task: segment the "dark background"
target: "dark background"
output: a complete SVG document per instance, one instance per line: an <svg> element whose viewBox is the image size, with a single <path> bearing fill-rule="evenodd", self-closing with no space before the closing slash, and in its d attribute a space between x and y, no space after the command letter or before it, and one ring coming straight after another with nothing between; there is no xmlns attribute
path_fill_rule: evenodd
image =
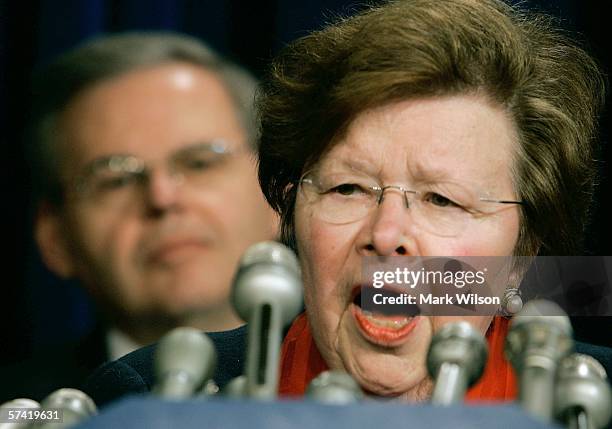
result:
<svg viewBox="0 0 612 429"><path fill-rule="evenodd" d="M75 284L58 280L42 266L31 237L31 212L29 188L29 170L23 154L22 133L29 106L29 83L32 71L65 50L94 35L129 30L161 29L181 31L201 38L220 52L247 67L257 76L261 76L270 57L289 41L320 27L335 16L349 14L363 7L359 1L335 0L241 0L40 0L36 1L0 0L0 116L3 127L2 139L3 181L1 201L3 220L0 295L0 364L23 358L42 346L77 338L93 327L94 319L91 303ZM579 32L587 47L608 71L610 63L610 24L595 1L565 0L528 0L523 4L559 16L565 29ZM599 158L601 162L602 182L596 198L597 204L587 238L588 254L610 255L612 246L608 221L610 214L609 162L612 158L608 144L609 108L602 119L602 138L605 147ZM575 321L575 327L584 338L610 345L612 338L611 318L592 318Z"/></svg>

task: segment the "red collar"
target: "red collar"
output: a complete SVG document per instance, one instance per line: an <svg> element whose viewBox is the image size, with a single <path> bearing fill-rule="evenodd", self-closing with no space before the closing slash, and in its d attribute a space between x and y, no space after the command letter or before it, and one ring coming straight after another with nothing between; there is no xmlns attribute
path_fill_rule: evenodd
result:
<svg viewBox="0 0 612 429"><path fill-rule="evenodd" d="M279 396L302 396L311 380L324 371L329 369L313 340L306 314L304 313L295 319L282 345L281 358L281 372L279 384ZM515 399L517 394L515 378L511 367L503 355L504 340L508 330L508 320L501 317L495 317L486 335L489 348L489 354L487 364L483 375L478 383L468 390L466 400L470 402L491 401L506 401Z"/></svg>

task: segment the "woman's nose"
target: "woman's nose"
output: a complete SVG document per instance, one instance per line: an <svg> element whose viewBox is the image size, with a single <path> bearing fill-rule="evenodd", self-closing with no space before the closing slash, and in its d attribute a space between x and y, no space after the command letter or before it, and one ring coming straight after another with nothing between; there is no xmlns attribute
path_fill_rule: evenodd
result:
<svg viewBox="0 0 612 429"><path fill-rule="evenodd" d="M368 249L375 254L383 256L406 255L411 254L412 242L411 234L413 219L413 215L407 203L405 192L396 188L388 188L383 195L378 206L372 214L373 217L371 225L371 237L368 245Z"/></svg>

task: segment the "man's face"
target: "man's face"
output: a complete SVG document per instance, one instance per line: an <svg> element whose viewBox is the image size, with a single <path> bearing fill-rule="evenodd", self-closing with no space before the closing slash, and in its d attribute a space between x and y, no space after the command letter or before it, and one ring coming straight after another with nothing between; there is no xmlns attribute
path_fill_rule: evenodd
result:
<svg viewBox="0 0 612 429"><path fill-rule="evenodd" d="M246 248L255 242L275 238L276 218L265 202L257 183L254 155L249 149L245 134L232 101L216 75L201 68L181 63L170 63L124 74L91 87L72 100L59 120L63 179L67 192L65 205L59 212L49 211L40 215L37 224L57 227L55 257L45 257L45 249L53 246L41 245L43 256L54 271L67 276L76 276L116 317L184 320L196 316L202 320L217 319L202 326L210 330L225 329L235 326L237 321L228 302L231 280L239 258ZM115 181L93 190L76 186L80 180L91 181L91 170L115 155L127 155L144 161L147 173L134 182ZM211 142L222 142L228 153L208 164L210 155L201 155L198 149Z"/></svg>

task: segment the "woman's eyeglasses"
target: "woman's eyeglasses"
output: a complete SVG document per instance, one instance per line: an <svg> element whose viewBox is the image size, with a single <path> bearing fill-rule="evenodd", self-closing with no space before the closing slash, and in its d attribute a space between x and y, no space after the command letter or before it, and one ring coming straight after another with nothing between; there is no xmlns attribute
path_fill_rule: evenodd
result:
<svg viewBox="0 0 612 429"><path fill-rule="evenodd" d="M525 204L521 201L492 198L464 184L449 182L441 182L419 186L417 189L409 189L399 185L381 185L374 179L364 173L314 170L304 175L300 181L300 188L307 202L315 206L314 214L326 222L337 224L345 224L357 221L365 217L383 202L387 191L401 194L406 208L409 209L415 223L433 234L448 237L459 235L470 223L486 216L494 214L499 209L499 205L516 204Z"/></svg>

